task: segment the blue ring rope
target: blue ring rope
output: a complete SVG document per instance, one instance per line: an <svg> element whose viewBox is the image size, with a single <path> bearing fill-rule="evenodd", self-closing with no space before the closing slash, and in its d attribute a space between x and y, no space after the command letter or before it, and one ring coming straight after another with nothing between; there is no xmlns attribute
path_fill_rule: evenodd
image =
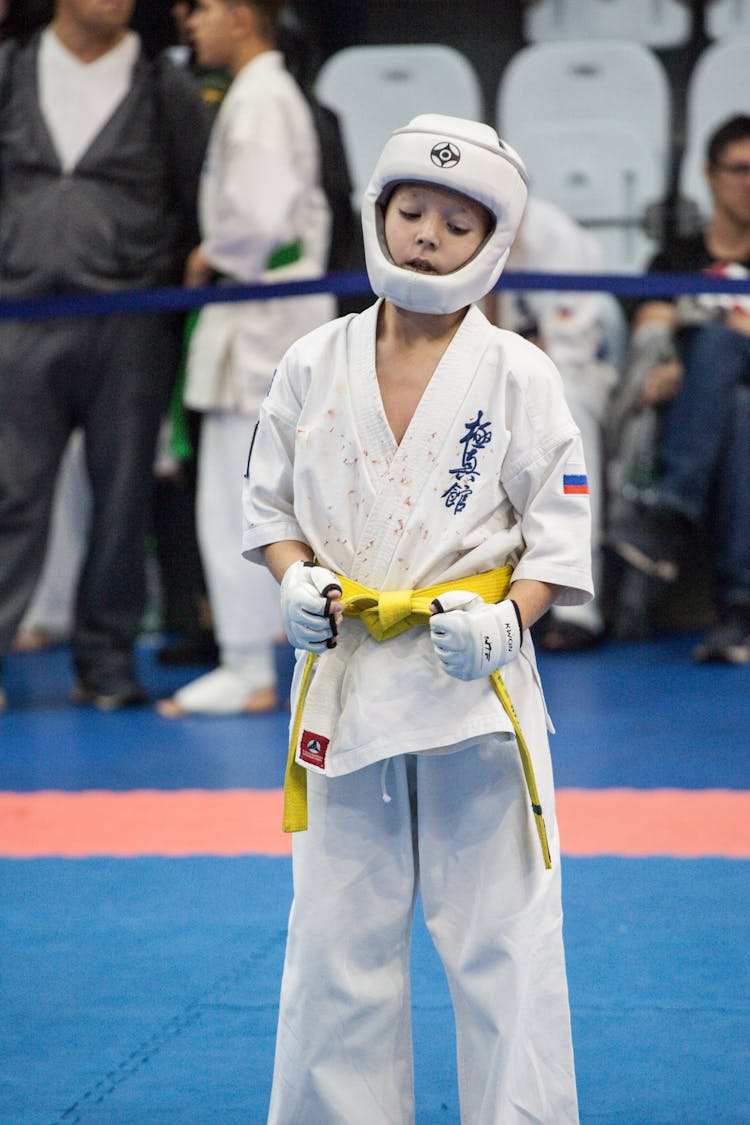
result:
<svg viewBox="0 0 750 1125"><path fill-rule="evenodd" d="M267 284L225 285L189 289L183 287L70 293L0 300L0 320L32 320L132 313L188 311L207 304L289 297L325 293L343 297L372 294L365 271L332 274L318 278ZM727 278L704 274L655 273L646 275L537 273L516 271L503 274L495 289L509 289L584 292L608 292L618 297L668 299L685 294L714 293L750 295L750 279Z"/></svg>

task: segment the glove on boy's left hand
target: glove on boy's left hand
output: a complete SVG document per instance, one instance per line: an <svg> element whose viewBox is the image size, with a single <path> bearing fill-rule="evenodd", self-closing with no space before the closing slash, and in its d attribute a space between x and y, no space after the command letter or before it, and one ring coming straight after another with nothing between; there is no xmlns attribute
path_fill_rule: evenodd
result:
<svg viewBox="0 0 750 1125"><path fill-rule="evenodd" d="M480 596L463 591L452 591L443 595L433 603L435 611L429 622L433 646L446 672L455 678L465 681L487 676L517 657L521 647L521 631L515 606L508 598L494 605L486 603Z"/></svg>

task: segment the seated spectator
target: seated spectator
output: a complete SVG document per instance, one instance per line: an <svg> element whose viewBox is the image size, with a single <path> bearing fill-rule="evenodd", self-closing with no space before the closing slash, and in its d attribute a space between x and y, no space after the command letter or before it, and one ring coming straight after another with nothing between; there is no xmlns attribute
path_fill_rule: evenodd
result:
<svg viewBox="0 0 750 1125"><path fill-rule="evenodd" d="M498 294L496 322L532 339L549 354L562 376L566 399L582 437L586 462L592 521L592 560L596 588L601 578L600 544L603 514L603 426L612 390L619 377L617 364L626 327L617 302L609 294L508 290ZM509 270L553 272L596 272L602 269L601 250L595 238L555 205L531 196L509 259ZM549 651L567 651L591 648L603 638L604 622L599 600L580 606L554 606L533 630L537 643Z"/></svg>
<svg viewBox="0 0 750 1125"><path fill-rule="evenodd" d="M749 296L710 294L642 303L634 317L629 373L613 415L616 445L609 545L628 567L648 577L652 602L678 575L695 529L700 528L709 546L717 622L693 654L697 661L718 660L744 664L750 661L750 302ZM672 239L652 261L650 271L683 272L698 271L731 277L750 277L750 116L735 116L720 127L708 141L706 171L713 202L712 216L702 233Z"/></svg>

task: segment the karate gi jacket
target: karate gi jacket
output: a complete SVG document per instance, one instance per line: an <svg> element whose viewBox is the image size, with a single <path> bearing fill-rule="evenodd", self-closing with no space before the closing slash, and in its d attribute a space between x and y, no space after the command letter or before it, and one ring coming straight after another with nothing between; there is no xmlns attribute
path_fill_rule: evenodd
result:
<svg viewBox="0 0 750 1125"><path fill-rule="evenodd" d="M225 280L243 283L290 281L324 275L329 249L331 221L330 209L321 186L317 135L308 103L276 50L258 55L237 74L219 110L212 132L201 179L199 206L203 253ZM252 415L260 405L279 360L295 339L335 316L335 299L326 294L252 302L213 304L203 309L191 341L188 359L185 402L195 410L239 410ZM274 253L293 247L294 262L268 269Z"/></svg>
<svg viewBox="0 0 750 1125"><path fill-rule="evenodd" d="M477 307L472 305L436 369L398 447L386 419L375 371L375 346L379 302L360 315L341 318L298 341L284 357L262 409L250 456L244 499L243 554L260 561L262 545L287 539L307 542L321 565L379 590L414 589L513 564L515 576L560 585L560 604L580 604L592 597L589 508L580 435L567 407L558 371L543 351L513 333L491 326ZM464 683L449 676L438 662L427 628L415 628L378 644L358 621L344 620L336 647L319 657L316 678L335 666L334 724L324 772L334 777L396 754L443 748L492 732L512 728L487 678ZM519 659L501 670L523 728L526 708L544 705L530 634L526 631Z"/></svg>

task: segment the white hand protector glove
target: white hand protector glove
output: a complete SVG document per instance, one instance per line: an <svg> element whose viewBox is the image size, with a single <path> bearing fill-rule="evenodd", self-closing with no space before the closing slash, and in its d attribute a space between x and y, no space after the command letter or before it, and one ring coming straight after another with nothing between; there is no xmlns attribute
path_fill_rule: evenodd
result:
<svg viewBox="0 0 750 1125"><path fill-rule="evenodd" d="M517 658L521 644L521 631L518 613L513 601L506 599L496 604L488 604L478 595L462 591L451 591L443 595L433 603L435 611L429 622L433 646L446 672L455 678L466 681L488 676L496 670Z"/></svg>
<svg viewBox="0 0 750 1125"><path fill-rule="evenodd" d="M280 606L282 621L289 642L296 648L318 653L335 646L336 622L331 613L331 603L339 598L341 591L337 578L330 570L300 561L292 564L285 572L280 585Z"/></svg>

